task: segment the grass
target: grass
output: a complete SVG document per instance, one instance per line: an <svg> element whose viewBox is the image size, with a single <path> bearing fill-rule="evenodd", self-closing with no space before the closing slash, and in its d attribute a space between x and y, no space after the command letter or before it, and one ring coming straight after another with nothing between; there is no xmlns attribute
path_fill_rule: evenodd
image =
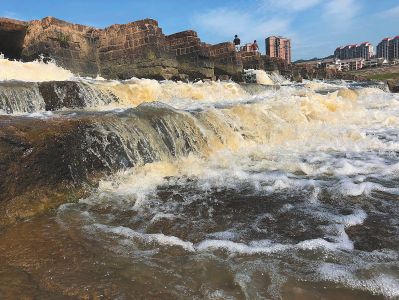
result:
<svg viewBox="0 0 399 300"><path fill-rule="evenodd" d="M383 73L381 74L376 74L367 76L368 79L375 80L379 80L383 81L384 80L395 79L399 79L399 73Z"/></svg>

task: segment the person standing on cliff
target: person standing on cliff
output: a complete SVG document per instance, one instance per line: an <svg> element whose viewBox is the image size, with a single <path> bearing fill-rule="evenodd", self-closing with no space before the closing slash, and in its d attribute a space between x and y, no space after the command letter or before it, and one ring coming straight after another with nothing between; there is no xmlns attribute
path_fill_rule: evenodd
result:
<svg viewBox="0 0 399 300"><path fill-rule="evenodd" d="M238 35L235 35L235 37L233 41L233 42L235 46L236 52L239 52L240 48L241 41L240 40L238 37Z"/></svg>
<svg viewBox="0 0 399 300"><path fill-rule="evenodd" d="M256 40L255 39L252 45L252 50L253 52L257 52L259 49L259 47Z"/></svg>

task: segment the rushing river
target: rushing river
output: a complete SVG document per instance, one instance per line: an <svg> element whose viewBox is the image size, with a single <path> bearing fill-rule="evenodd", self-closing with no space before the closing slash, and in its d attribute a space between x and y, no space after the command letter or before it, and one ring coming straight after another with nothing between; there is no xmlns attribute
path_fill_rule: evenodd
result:
<svg viewBox="0 0 399 300"><path fill-rule="evenodd" d="M162 146L146 122L116 124L103 130L111 130L124 142L126 159L134 161L134 167L123 169L102 180L89 197L61 206L56 210L0 230L0 299L316 299L399 299L399 96L374 88L348 89L349 84L342 82L329 83L309 82L302 86L283 86L279 89L250 90L234 83L200 83L192 84L138 80L126 82L80 79L84 83L115 95L120 101L98 101L82 110L46 113L41 110L15 113L43 119L65 117L75 118L81 114L114 114L116 118L134 118L145 111L157 111L150 116L165 114L157 129L164 140ZM144 136L140 157L128 146L137 135ZM173 154L165 155L164 143ZM65 80L67 73L63 72L60 80Z"/></svg>

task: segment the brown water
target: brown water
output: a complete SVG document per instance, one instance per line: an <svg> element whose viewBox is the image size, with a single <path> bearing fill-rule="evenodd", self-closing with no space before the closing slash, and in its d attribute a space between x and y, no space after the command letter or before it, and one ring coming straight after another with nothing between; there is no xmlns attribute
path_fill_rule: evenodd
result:
<svg viewBox="0 0 399 300"><path fill-rule="evenodd" d="M88 149L106 163L133 166L104 179L88 198L64 205L51 213L4 228L0 233L0 299L399 299L399 97L376 89L348 90L345 85L314 83L301 87L286 87L250 95L234 83L210 83L190 84L134 80L125 83L94 81L84 83L102 89L109 89L121 99L107 114L113 116L92 129L99 133L87 137L103 143L104 149ZM114 105L101 106L98 101L87 111L77 113L101 114ZM56 118L57 114L37 112L29 117ZM115 153L107 147L108 138L118 141ZM162 100L172 106L154 103L132 108L138 103ZM314 92L323 88L327 90L323 95ZM71 112L63 111L63 118Z"/></svg>
<svg viewBox="0 0 399 300"><path fill-rule="evenodd" d="M305 192L299 197L281 195L265 196L254 196L251 190L240 195L235 191L212 191L195 197L195 184L188 182L183 190L175 185L158 189L151 200L152 205L140 213L112 207L106 204L90 207L85 204L68 205L56 214L49 214L8 228L1 233L0 246L0 298L7 299L230 299L384 299L379 291L389 292L389 282L373 280L380 274L398 275L397 253L399 242L397 230L388 226L397 216L399 206L395 198L392 207L383 207L384 212L396 214L387 220L377 219L368 226L360 225L359 230L368 235L366 240L360 239L356 231L349 235L355 240L355 250L325 247L319 240L314 246L308 245L299 246L302 241L313 240L327 236L323 228L334 225L339 227L339 222L330 220L334 216L353 216L353 208L361 205L362 199L347 199L341 209L335 209L331 199L324 199L323 203L308 210ZM249 246L251 240L266 240L297 246L290 247L278 246L274 248L268 243ZM179 219L163 218L153 221L158 212L163 210L163 216L172 211L179 215ZM109 224L105 227L88 225L94 220ZM324 266L329 277L321 278L320 266ZM212 246L202 243L205 239L216 242ZM377 227L386 227L382 236ZM193 241L191 246L180 241ZM331 212L330 218L320 217ZM176 240L166 239L175 235Z"/></svg>

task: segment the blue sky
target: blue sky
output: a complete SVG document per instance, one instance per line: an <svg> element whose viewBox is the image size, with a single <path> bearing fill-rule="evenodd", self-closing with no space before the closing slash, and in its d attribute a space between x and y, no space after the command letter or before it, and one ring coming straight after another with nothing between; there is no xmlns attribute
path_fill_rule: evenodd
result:
<svg viewBox="0 0 399 300"><path fill-rule="evenodd" d="M233 39L234 34L239 34L243 43L258 40L262 51L264 51L264 38L270 35L284 35L292 38L294 59L326 56L332 54L337 46L369 41L376 45L383 37L399 35L399 0L229 0L129 0L116 0L112 1L102 0L0 0L0 16L26 20L39 19L49 15L72 22L90 25L101 28L116 23L122 23L142 19L147 17L157 19L164 32L168 34L188 29L196 30L203 41L210 43L216 43Z"/></svg>

